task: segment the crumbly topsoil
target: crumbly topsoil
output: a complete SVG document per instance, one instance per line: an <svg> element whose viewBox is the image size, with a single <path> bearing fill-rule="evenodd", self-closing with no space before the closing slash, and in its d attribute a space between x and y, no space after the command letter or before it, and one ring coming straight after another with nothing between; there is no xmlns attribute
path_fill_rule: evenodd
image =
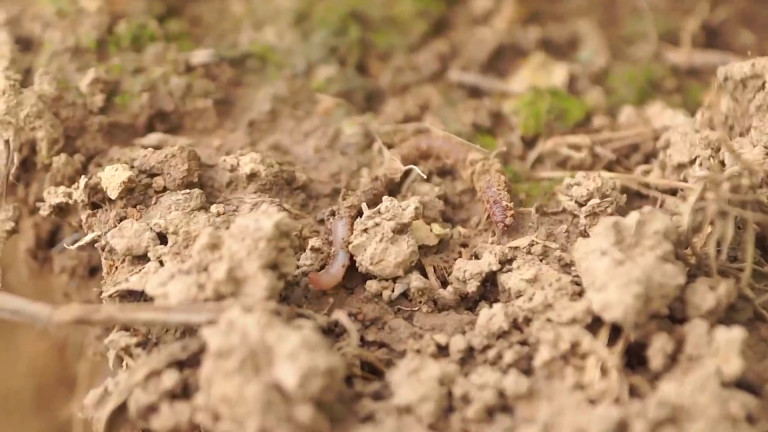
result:
<svg viewBox="0 0 768 432"><path fill-rule="evenodd" d="M610 109L613 87L596 84L612 60L609 40L591 20L568 25L562 34L528 21L537 7L502 1L425 2L398 0L404 9L389 10L383 1L360 7L345 3L227 1L212 9L206 2L82 0L10 7L0 15L0 139L7 142L10 199L18 206L2 213L3 242L19 217L39 227L29 246L77 285L95 265L101 285L95 294L73 288L69 298L96 303L163 307L172 322L205 302L221 305L205 324L133 326L128 321L103 329L98 342L111 374L74 405L96 432L119 430L241 432L292 431L466 431L583 432L762 431L768 429L767 314L762 309L768 174L768 57L721 65L707 101L693 116L662 101ZM536 86L558 89L533 96L557 103L566 89L579 88L592 117L570 122L573 107L557 121L531 135L518 94ZM307 275L320 271L342 251L352 261L340 283L325 292L310 288ZM372 22L378 38L356 37L360 24L342 21L350 9ZM579 48L583 62L550 60L541 48ZM334 244L335 221L351 217L344 247ZM44 238L60 243L56 253L45 253ZM500 191L508 175L513 203ZM527 59L512 68L509 55ZM504 78L474 82L492 73Z"/></svg>

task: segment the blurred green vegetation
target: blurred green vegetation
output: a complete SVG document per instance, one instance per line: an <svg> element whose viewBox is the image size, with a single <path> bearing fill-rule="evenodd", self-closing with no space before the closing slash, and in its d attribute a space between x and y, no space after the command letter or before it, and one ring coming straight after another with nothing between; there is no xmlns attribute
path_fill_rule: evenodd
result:
<svg viewBox="0 0 768 432"><path fill-rule="evenodd" d="M525 137L531 137L545 134L562 132L572 128L577 125L587 117L588 107L586 103L577 97L561 89L547 89L533 88L520 95L512 100L511 112L517 119L521 135Z"/></svg>
<svg viewBox="0 0 768 432"><path fill-rule="evenodd" d="M517 197L521 200L523 206L530 207L536 204L544 203L550 200L555 194L556 189L560 182L553 180L528 180L523 173L508 165L505 169L511 188L513 195Z"/></svg>
<svg viewBox="0 0 768 432"><path fill-rule="evenodd" d="M608 97L609 106L616 108L624 104L640 105L650 100L658 92L658 88L662 80L671 76L671 71L666 67L657 63L648 63L642 64L617 62L611 65L605 80L605 86Z"/></svg>
<svg viewBox="0 0 768 432"><path fill-rule="evenodd" d="M396 50L406 49L426 35L434 23L446 10L450 0L371 0L367 1L351 0L307 0L306 7L301 9L298 18L299 23L312 38L319 38L328 54L341 60L344 65L351 66L358 64L369 51L380 54L389 54Z"/></svg>

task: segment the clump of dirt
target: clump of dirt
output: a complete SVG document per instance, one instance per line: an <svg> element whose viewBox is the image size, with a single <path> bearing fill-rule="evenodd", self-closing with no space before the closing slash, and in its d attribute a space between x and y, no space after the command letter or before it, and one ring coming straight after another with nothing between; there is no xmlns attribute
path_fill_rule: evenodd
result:
<svg viewBox="0 0 768 432"><path fill-rule="evenodd" d="M743 327L712 326L704 320L694 319L686 324L683 329L684 340L675 366L659 382L642 407L635 404L631 412L638 423L648 428L655 428L661 425L671 425L677 429L706 430L713 428L720 430L741 430L749 427L750 418L759 408L760 402L752 395L728 386L743 373L744 363L741 351L747 333Z"/></svg>
<svg viewBox="0 0 768 432"><path fill-rule="evenodd" d="M452 271L449 277L449 285L446 289L447 294L466 299L476 299L483 293L483 283L487 276L501 269L504 262L509 259L509 253L506 248L494 245L488 245L476 251L476 258L460 258L455 261Z"/></svg>
<svg viewBox="0 0 768 432"><path fill-rule="evenodd" d="M148 281L144 291L160 304L179 304L227 298L239 298L245 303L260 302L268 299L275 300L284 287L285 278L292 275L296 268L294 253L296 242L292 236L297 226L283 211L270 206L263 206L253 211L237 216L226 229L209 227L202 227L196 239L187 253L174 256L158 251L153 254L154 260L162 260L163 264L152 276L147 275Z"/></svg>
<svg viewBox="0 0 768 432"><path fill-rule="evenodd" d="M628 331L633 331L653 316L663 316L669 313L669 305L681 292L686 280L686 266L675 257L675 245L678 235L671 218L657 210L646 208L631 213L624 218L613 216L602 218L591 232L589 238L577 240L573 248L574 262L583 283L585 294L594 312L606 321L619 324Z"/></svg>
<svg viewBox="0 0 768 432"><path fill-rule="evenodd" d="M701 276L686 286L684 291L685 307L686 315L691 318L707 318L709 321L714 322L722 318L727 308L736 300L738 293L736 282L732 279L725 278L715 279Z"/></svg>
<svg viewBox="0 0 768 432"><path fill-rule="evenodd" d="M120 197L120 194L125 190L135 185L136 180L131 167L126 164L116 164L107 166L103 171L98 174L101 185L109 198L114 200Z"/></svg>
<svg viewBox="0 0 768 432"><path fill-rule="evenodd" d="M207 349L200 366L198 390L191 404L192 413L197 424L213 431L247 430L258 431L285 429L308 431L332 431L328 405L338 404L344 390L345 365L339 353L332 350L330 345L313 323L306 320L296 320L289 322L267 311L246 311L234 309L224 314L216 324L200 330ZM307 349L313 353L306 357Z"/></svg>
<svg viewBox="0 0 768 432"><path fill-rule="evenodd" d="M392 390L392 403L394 407L412 413L423 425L431 425L446 414L450 403L449 394L451 386L458 373L458 369L456 365L449 362L411 354L399 361L387 375L387 380Z"/></svg>
<svg viewBox="0 0 768 432"><path fill-rule="evenodd" d="M589 302L580 296L581 288L576 285L573 276L563 272L556 267L543 262L537 257L529 255L524 255L519 257L510 265L497 274L499 289L499 300L503 302L513 302L517 308L531 318L544 317L548 320L561 323L586 323L591 317L589 311ZM535 290L530 290L531 285L539 287Z"/></svg>
<svg viewBox="0 0 768 432"><path fill-rule="evenodd" d="M579 217L579 226L583 231L596 224L601 216L608 216L616 214L626 203L626 195L621 193L619 183L612 179L604 177L599 173L578 172L573 178L564 178L559 197L561 202L566 209Z"/></svg>
<svg viewBox="0 0 768 432"><path fill-rule="evenodd" d="M412 227L417 221L421 221L423 208L417 199L410 199L401 203L390 197L384 197L380 205L366 212L354 223L354 229L349 244L349 250L355 259L358 270L380 278L389 279L402 276L415 264L419 256L419 243Z"/></svg>

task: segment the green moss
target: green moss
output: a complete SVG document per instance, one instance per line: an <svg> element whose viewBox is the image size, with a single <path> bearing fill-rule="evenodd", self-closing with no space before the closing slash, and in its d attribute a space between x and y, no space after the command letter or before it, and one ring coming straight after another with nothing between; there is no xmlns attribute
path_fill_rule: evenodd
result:
<svg viewBox="0 0 768 432"><path fill-rule="evenodd" d="M525 207L530 207L536 204L546 203L548 201L554 196L556 188L559 183L551 180L538 180L518 183L513 186L513 190L516 195L519 196L522 202Z"/></svg>
<svg viewBox="0 0 768 432"><path fill-rule="evenodd" d="M65 16L75 11L77 6L73 0L39 0L42 5L51 9L58 15Z"/></svg>
<svg viewBox="0 0 768 432"><path fill-rule="evenodd" d="M126 109L130 105L134 98L131 93L125 91L121 91L113 97L113 101L116 107L120 109Z"/></svg>
<svg viewBox="0 0 768 432"><path fill-rule="evenodd" d="M115 54L119 52L129 50L138 52L143 50L148 45L156 41L160 40L159 27L155 21L149 20L136 19L122 21L117 24L108 39L107 43L110 53Z"/></svg>
<svg viewBox="0 0 768 432"><path fill-rule="evenodd" d="M656 89L661 81L670 75L669 69L659 64L651 63L638 65L638 64L615 63L610 69L606 78L605 85L608 95L609 104L614 108L625 104L638 105L645 103L656 93Z"/></svg>
<svg viewBox="0 0 768 432"><path fill-rule="evenodd" d="M180 51L190 51L194 49L196 45L191 35L188 23L182 19L174 17L162 22L162 27L165 40L176 45Z"/></svg>
<svg viewBox="0 0 768 432"><path fill-rule="evenodd" d="M517 170L512 166L508 166L506 167L505 168L505 172L507 177L511 183L518 183L524 181L524 176L521 172Z"/></svg>
<svg viewBox="0 0 768 432"><path fill-rule="evenodd" d="M473 141L479 146L487 150L492 151L498 149L498 142L495 136L491 134L483 132L479 132L475 137Z"/></svg>
<svg viewBox="0 0 768 432"><path fill-rule="evenodd" d="M695 112L700 108L706 88L704 85L699 82L693 81L686 81L682 87L682 101L683 107L691 113Z"/></svg>
<svg viewBox="0 0 768 432"><path fill-rule="evenodd" d="M555 133L572 128L584 120L588 113L588 106L584 101L565 91L558 89L542 89L534 88L524 93L513 100L512 107L512 114L517 118L520 132L525 138L549 133Z"/></svg>
<svg viewBox="0 0 768 432"><path fill-rule="evenodd" d="M265 63L270 64L278 64L280 61L280 57L278 54L276 49L272 46L264 43L254 42L249 47L249 53L255 58Z"/></svg>
<svg viewBox="0 0 768 432"><path fill-rule="evenodd" d="M123 64L113 62L106 65L106 72L109 77L114 78L118 78L122 76L124 72L124 68Z"/></svg>
<svg viewBox="0 0 768 432"><path fill-rule="evenodd" d="M406 49L425 35L439 16L444 12L450 0L372 0L368 1L350 0L328 0L307 3L308 7L302 12L300 21L312 39L321 39L328 54L341 56L348 65L356 64L371 47L375 53L387 55L397 50Z"/></svg>
<svg viewBox="0 0 768 432"><path fill-rule="evenodd" d="M516 170L511 165L506 168L506 173L511 185L512 193L522 201L523 206L530 207L538 203L544 203L553 198L559 181L550 180L526 180L524 174Z"/></svg>
<svg viewBox="0 0 768 432"><path fill-rule="evenodd" d="M92 36L87 36L89 37L83 37L79 45L83 48L89 51L96 51L98 48L98 44L99 42L97 38Z"/></svg>

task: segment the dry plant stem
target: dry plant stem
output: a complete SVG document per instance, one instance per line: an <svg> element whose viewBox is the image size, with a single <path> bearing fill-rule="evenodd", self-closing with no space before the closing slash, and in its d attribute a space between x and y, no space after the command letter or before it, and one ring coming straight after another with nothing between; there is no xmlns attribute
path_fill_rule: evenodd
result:
<svg viewBox="0 0 768 432"><path fill-rule="evenodd" d="M179 326L201 326L216 321L222 312L231 306L227 303L205 303L171 307L157 306L149 303L119 304L91 304L73 303L59 306L29 299L5 292L0 292L0 319L31 324L41 327L53 327L61 325L129 325L133 326L152 325Z"/></svg>
<svg viewBox="0 0 768 432"><path fill-rule="evenodd" d="M693 71L700 71L713 70L721 66L734 62L744 60L744 57L731 52L713 49L695 48L688 49L675 47L671 45L663 45L661 51L661 56L664 61L674 67L682 70Z"/></svg>
<svg viewBox="0 0 768 432"><path fill-rule="evenodd" d="M723 202L718 203L722 210L727 211L742 217L748 218L752 218L753 220L768 223L768 215L767 215L750 210L732 206ZM705 202L695 204L694 208L705 208L710 204Z"/></svg>
<svg viewBox="0 0 768 432"><path fill-rule="evenodd" d="M679 30L680 47L684 49L689 49L693 48L693 40L695 35L702 27L705 21L711 12L711 7L710 0L700 0L696 5L694 9L685 19Z"/></svg>
<svg viewBox="0 0 768 432"><path fill-rule="evenodd" d="M642 138L651 139L662 131L661 129L655 129L647 127L638 127L629 129L614 131L605 131L588 134L579 134L563 135L550 138L548 141L556 143L561 140L565 143L571 143L588 141L588 145L605 144L616 142L624 142L628 140L638 140Z"/></svg>
<svg viewBox="0 0 768 432"><path fill-rule="evenodd" d="M745 237L744 246L745 267L742 274L741 281L741 285L742 291L747 291L749 283L752 279L753 269L755 258L755 248L756 232L753 219L747 215L746 220L747 226L744 235Z"/></svg>
<svg viewBox="0 0 768 432"><path fill-rule="evenodd" d="M7 188L14 166L14 151L13 146L10 140L3 140L2 151L2 159L4 159L2 163L2 168L0 168L0 186L2 189L2 204L5 205L7 196Z"/></svg>
<svg viewBox="0 0 768 432"><path fill-rule="evenodd" d="M541 155L555 150L562 153L567 153L570 147L592 149L602 156L612 160L617 158L612 151L634 144L655 139L664 130L645 127L640 127L623 130L595 132L590 134L573 134L554 136L538 143L525 159L528 168L532 167Z"/></svg>
<svg viewBox="0 0 768 432"><path fill-rule="evenodd" d="M125 406L132 393L143 383L145 383L148 377L165 369L170 365L188 359L204 350L204 340L194 337L174 341L160 347L151 352L140 361L140 366L132 368L125 372L124 378L117 383L110 393L103 398L88 416L91 417L94 432L104 432L116 430L116 418L125 410Z"/></svg>
<svg viewBox="0 0 768 432"><path fill-rule="evenodd" d="M718 67L732 62L744 60L745 57L731 52L713 49L694 48L693 43L694 36L702 27L705 21L710 19L713 13L710 1L698 1L695 9L684 22L680 28L679 41L679 47L668 44L662 44L660 51L662 60L674 67L684 70L712 70Z"/></svg>
<svg viewBox="0 0 768 432"><path fill-rule="evenodd" d="M659 45L659 40L658 31L655 24L653 13L647 0L636 0L637 6L639 7L644 25L648 34L648 55L653 57L656 53Z"/></svg>
<svg viewBox="0 0 768 432"><path fill-rule="evenodd" d="M454 69L452 69L447 72L446 78L451 82L460 85L481 90L488 93L498 93L510 95L520 94L512 88L503 80L471 72Z"/></svg>
<svg viewBox="0 0 768 432"><path fill-rule="evenodd" d="M696 190L697 186L693 184L678 181L663 179L643 177L632 174L620 173L605 171L540 171L530 173L529 177L532 179L541 180L561 179L574 176L579 172L593 173L619 181L626 181L654 186L660 189L671 189Z"/></svg>
<svg viewBox="0 0 768 432"><path fill-rule="evenodd" d="M437 136L431 139L442 139L441 144L445 146L444 150L449 152L454 156L464 157L469 151L480 153L486 155L490 155L489 151L456 135L424 122L413 122L382 126L377 129L378 133L389 136L397 142L403 142L402 146L417 143L424 138L420 133L430 133Z"/></svg>

